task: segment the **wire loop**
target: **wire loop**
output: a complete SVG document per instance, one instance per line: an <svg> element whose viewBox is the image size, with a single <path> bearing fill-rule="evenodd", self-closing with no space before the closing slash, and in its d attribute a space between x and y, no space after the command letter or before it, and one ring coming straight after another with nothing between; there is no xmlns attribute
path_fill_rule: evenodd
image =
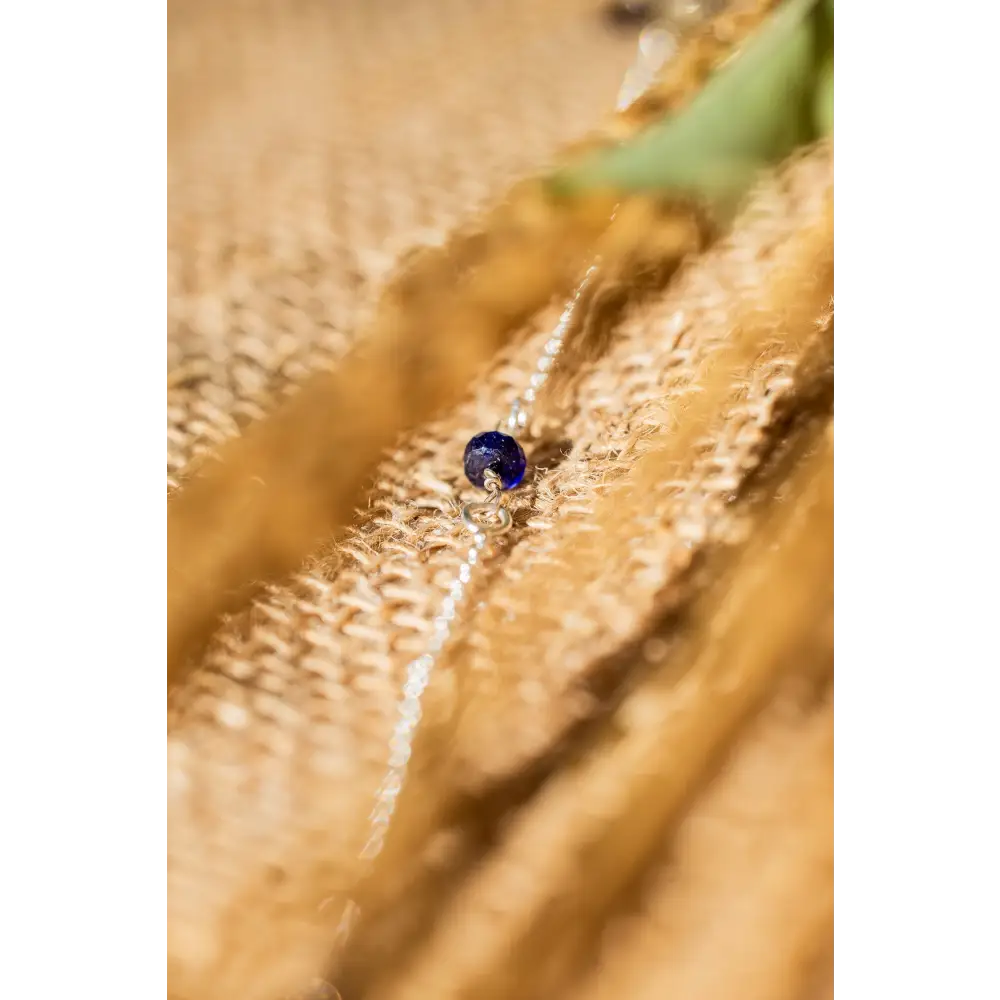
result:
<svg viewBox="0 0 1000 1000"><path fill-rule="evenodd" d="M512 525L512 520L509 511L497 501L493 502L471 503L464 504L461 511L462 524L474 534L495 535L500 535L509 531Z"/></svg>

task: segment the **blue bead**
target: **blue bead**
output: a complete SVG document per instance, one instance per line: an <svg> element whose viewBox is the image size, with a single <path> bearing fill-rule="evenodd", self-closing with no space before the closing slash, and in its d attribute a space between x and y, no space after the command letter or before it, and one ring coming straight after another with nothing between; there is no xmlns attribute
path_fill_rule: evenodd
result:
<svg viewBox="0 0 1000 1000"><path fill-rule="evenodd" d="M493 471L499 476L502 489L513 489L523 480L527 465L525 453L516 439L511 436L498 431L489 431L478 434L469 441L464 452L464 470L471 483L480 488L484 488L486 471Z"/></svg>

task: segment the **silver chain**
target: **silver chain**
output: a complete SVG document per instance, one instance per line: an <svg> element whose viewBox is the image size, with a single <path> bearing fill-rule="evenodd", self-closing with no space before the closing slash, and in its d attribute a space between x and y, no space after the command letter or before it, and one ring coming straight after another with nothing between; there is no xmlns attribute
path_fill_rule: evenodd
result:
<svg viewBox="0 0 1000 1000"><path fill-rule="evenodd" d="M401 697L397 706L397 719L390 742L390 756L387 770L376 794L375 805L370 816L372 830L360 856L364 861L373 861L381 851L406 776L416 729L422 714L421 700L437 661L451 635L456 614L466 598L466 592L489 538L506 533L512 527L511 515L503 503L499 476L489 469L485 474L486 502L464 504L461 510L461 523L472 535L472 542L434 620L432 633L426 651L408 664ZM590 266L564 310L551 336L546 342L526 389L512 404L507 418L498 426L512 432L527 427L538 394L548 379L552 367L562 350L566 334L586 290L594 279L598 265Z"/></svg>
<svg viewBox="0 0 1000 1000"><path fill-rule="evenodd" d="M374 806L370 815L371 831L360 857L370 863L381 853L406 777L416 730L422 714L421 700L439 658L451 636L456 616L466 599L468 588L490 538L505 534L512 527L511 515L504 505L499 476L489 469L484 475L487 501L463 504L460 517L462 524L473 537L466 555L450 585L436 617L426 650L407 665L401 697L397 703L396 720L389 746L390 755L386 772L376 793ZM595 263L587 271L544 346L527 387L513 402L507 418L497 426L511 432L528 426L536 399L563 347L565 336L584 294L594 279L598 267Z"/></svg>
<svg viewBox="0 0 1000 1000"><path fill-rule="evenodd" d="M527 387L520 397L514 399L507 417L497 428L511 433L524 428L529 424L535 402L539 393L549 378L550 372L563 347L565 336L578 309L583 296L594 280L599 265L595 263L590 266L564 309L556 326L543 348Z"/></svg>
<svg viewBox="0 0 1000 1000"><path fill-rule="evenodd" d="M432 633L425 652L411 661L406 668L406 677L396 711L396 720L389 744L390 755L386 772L376 793L375 804L370 816L371 832L360 854L363 860L371 862L381 853L389 826L406 776L416 730L422 714L421 701L437 661L451 634L456 614L466 598L466 590L488 539L487 531L475 530L468 550L434 620Z"/></svg>

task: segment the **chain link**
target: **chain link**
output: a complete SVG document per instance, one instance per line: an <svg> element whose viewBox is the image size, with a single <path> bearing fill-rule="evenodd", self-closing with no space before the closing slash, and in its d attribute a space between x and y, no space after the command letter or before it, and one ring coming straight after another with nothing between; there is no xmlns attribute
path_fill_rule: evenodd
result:
<svg viewBox="0 0 1000 1000"><path fill-rule="evenodd" d="M533 407L539 393L549 378L550 372L563 347L565 337L585 295L595 279L600 264L596 262L590 266L564 309L554 330L544 346L528 385L520 397L513 401L508 415L496 428L511 434L526 427L529 423L532 415Z"/></svg>

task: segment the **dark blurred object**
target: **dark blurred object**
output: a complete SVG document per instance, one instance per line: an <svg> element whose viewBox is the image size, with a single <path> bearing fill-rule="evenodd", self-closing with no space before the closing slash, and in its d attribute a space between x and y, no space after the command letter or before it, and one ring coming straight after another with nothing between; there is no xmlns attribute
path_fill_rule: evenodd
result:
<svg viewBox="0 0 1000 1000"><path fill-rule="evenodd" d="M687 33L700 25L706 20L722 12L728 6L728 0L661 0L657 2L640 2L636 0L614 0L604 5L603 16L609 25L618 29L640 29L659 20L676 32Z"/></svg>
<svg viewBox="0 0 1000 1000"><path fill-rule="evenodd" d="M644 27L659 17L662 9L662 4L653 2L641 2L625 0L614 0L603 7L603 16L608 24L619 29L630 29Z"/></svg>

